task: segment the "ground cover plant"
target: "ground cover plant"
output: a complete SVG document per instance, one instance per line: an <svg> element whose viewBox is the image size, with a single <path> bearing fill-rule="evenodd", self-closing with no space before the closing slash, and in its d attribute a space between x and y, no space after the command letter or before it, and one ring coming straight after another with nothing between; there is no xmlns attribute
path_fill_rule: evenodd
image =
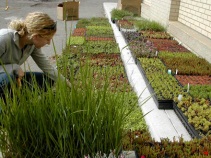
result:
<svg viewBox="0 0 211 158"><path fill-rule="evenodd" d="M177 75L211 75L211 64L203 58L201 58L190 52L189 53L177 52L161 52L158 54L160 59L164 62L167 68L172 70L172 72L176 72L177 69Z"/></svg>
<svg viewBox="0 0 211 158"><path fill-rule="evenodd" d="M211 138L210 136L206 136L200 139L196 139L196 138L190 141L185 141L182 137L181 139L177 141L176 139L172 141L166 138L161 139L160 143L151 138L149 133L147 132L140 131L136 131L134 132L129 132L125 138L127 143L128 144L125 144L129 151L131 149L136 149L137 154L138 156L136 157L156 158L160 157L164 158L164 157L168 158L177 157L200 158L210 157L211 145Z"/></svg>
<svg viewBox="0 0 211 158"><path fill-rule="evenodd" d="M202 98L204 99L211 100L211 84L207 85L185 85L185 87L184 87L186 91L188 91L193 98L198 99L202 99Z"/></svg>
<svg viewBox="0 0 211 158"><path fill-rule="evenodd" d="M158 39L153 38L149 39L157 49L158 51L162 51L177 52L190 52L190 51L178 42L176 40L170 39Z"/></svg>
<svg viewBox="0 0 211 158"><path fill-rule="evenodd" d="M78 21L76 25L76 28L86 28L88 26L109 26L110 28L110 25L107 18L101 17L95 17L91 18L88 18L90 19L84 18L83 18L79 20Z"/></svg>
<svg viewBox="0 0 211 158"><path fill-rule="evenodd" d="M184 92L183 88L179 85L177 81L172 75L167 73L167 70L164 64L157 58L138 58L138 59L140 62L144 72L147 78L155 93L158 100L172 100L180 94L183 94Z"/></svg>
<svg viewBox="0 0 211 158"><path fill-rule="evenodd" d="M118 23L116 23L120 30L123 29L135 29L134 26L133 22L132 21L134 20L123 19L121 19L116 22Z"/></svg>
<svg viewBox="0 0 211 158"><path fill-rule="evenodd" d="M211 106L210 106L211 104L209 99L200 98L200 97L195 98L190 95L186 95L188 96L183 96L182 100L177 102L177 105L181 110L184 115L187 119L188 123L192 125L201 137L208 136L210 135L211 126L210 122Z"/></svg>
<svg viewBox="0 0 211 158"><path fill-rule="evenodd" d="M153 43L147 40L140 32L136 31L124 31L122 33L129 47L132 54L134 54L135 59L136 58L143 57L156 57L157 55L157 50L153 45Z"/></svg>
<svg viewBox="0 0 211 158"><path fill-rule="evenodd" d="M166 32L164 31L157 31L147 30L143 30L145 31L140 31L142 35L143 36L148 39L172 39L172 36Z"/></svg>
<svg viewBox="0 0 211 158"><path fill-rule="evenodd" d="M175 77L179 82L181 85L186 86L189 84L192 85L211 85L211 76L206 75L200 76L202 75L198 76L200 75L175 75Z"/></svg>

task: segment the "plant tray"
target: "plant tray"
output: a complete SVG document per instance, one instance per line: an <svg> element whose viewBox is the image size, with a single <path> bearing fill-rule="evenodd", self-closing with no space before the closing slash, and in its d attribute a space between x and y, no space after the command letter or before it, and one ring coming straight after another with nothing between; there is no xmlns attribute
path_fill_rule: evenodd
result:
<svg viewBox="0 0 211 158"><path fill-rule="evenodd" d="M158 103L158 109L173 109L173 100L158 100L159 105Z"/></svg>
<svg viewBox="0 0 211 158"><path fill-rule="evenodd" d="M158 109L173 109L173 100L158 100L156 95L152 95L153 99L154 100L156 105L157 105ZM145 83L146 83L151 94L155 94L155 93L150 83L149 82L149 81L146 76L145 72L141 65L139 60L136 58L135 61L137 66L145 81Z"/></svg>
<svg viewBox="0 0 211 158"><path fill-rule="evenodd" d="M174 101L173 104L173 108L175 112L185 127L189 133L192 138L201 138L201 135L200 137L199 132L196 131L194 127L190 124L189 125L187 117L183 114L183 113L178 107Z"/></svg>

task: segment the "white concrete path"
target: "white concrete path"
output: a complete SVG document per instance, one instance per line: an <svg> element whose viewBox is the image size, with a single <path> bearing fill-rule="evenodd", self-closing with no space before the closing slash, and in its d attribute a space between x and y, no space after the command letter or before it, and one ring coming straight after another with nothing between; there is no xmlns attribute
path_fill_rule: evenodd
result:
<svg viewBox="0 0 211 158"><path fill-rule="evenodd" d="M152 137L157 141L160 141L161 138L168 138L171 140L175 139L178 140L181 136L187 141L191 140L191 137L177 116L173 110L162 110L158 109L153 99L154 98L152 98L143 105L142 104L142 103L147 97L152 96L147 88L143 93L143 91L147 86L143 77L138 68L132 55L130 51L127 46L125 49L123 49L126 45L126 43L120 31L119 31L117 26L111 22L111 14L110 14L112 10L113 9L117 7L117 3L111 3L105 2L103 5L105 12L106 17L108 18L113 29L116 41L119 45L120 50L122 50L121 53L121 57L123 61L127 74L129 81L137 95L140 96L140 94L142 94L140 99L139 100L139 105L140 105L144 115L150 111L152 111L151 112L145 116L145 119Z"/></svg>

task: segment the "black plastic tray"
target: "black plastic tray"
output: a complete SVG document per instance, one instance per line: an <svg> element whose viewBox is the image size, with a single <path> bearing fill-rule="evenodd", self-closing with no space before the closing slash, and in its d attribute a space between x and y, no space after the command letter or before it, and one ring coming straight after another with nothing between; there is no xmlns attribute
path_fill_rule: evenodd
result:
<svg viewBox="0 0 211 158"><path fill-rule="evenodd" d="M189 125L187 117L183 114L183 113L178 107L176 104L177 103L173 103L173 107L175 112L185 127L193 139L194 138L201 138L201 136L200 136L198 131L196 131L194 127L190 124Z"/></svg>
<svg viewBox="0 0 211 158"><path fill-rule="evenodd" d="M158 100L153 88L152 87L149 82L149 81L146 76L145 72L142 67L139 60L136 58L135 61L136 59L136 64L145 81L145 83L146 83L151 94L155 94L152 96L159 110L160 109L173 109L173 100Z"/></svg>

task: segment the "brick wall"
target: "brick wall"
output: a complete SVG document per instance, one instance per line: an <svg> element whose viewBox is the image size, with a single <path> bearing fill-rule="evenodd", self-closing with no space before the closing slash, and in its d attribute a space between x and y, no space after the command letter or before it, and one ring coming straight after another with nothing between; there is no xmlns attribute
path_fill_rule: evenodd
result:
<svg viewBox="0 0 211 158"><path fill-rule="evenodd" d="M172 21L177 21L178 19L179 14L180 0L172 0L171 2L169 20Z"/></svg>
<svg viewBox="0 0 211 158"><path fill-rule="evenodd" d="M169 25L168 24L169 19L170 11L171 0L144 0L142 1L141 10L141 15L144 19L145 18L156 21L160 23L165 26Z"/></svg>
<svg viewBox="0 0 211 158"><path fill-rule="evenodd" d="M193 29L206 36L210 38L211 38L211 0L181 0L179 10L179 14L178 21Z"/></svg>
<svg viewBox="0 0 211 158"><path fill-rule="evenodd" d="M142 0L141 9L141 16L144 18L156 21L162 24L167 27L169 21L178 21L207 37L211 39L211 0Z"/></svg>

